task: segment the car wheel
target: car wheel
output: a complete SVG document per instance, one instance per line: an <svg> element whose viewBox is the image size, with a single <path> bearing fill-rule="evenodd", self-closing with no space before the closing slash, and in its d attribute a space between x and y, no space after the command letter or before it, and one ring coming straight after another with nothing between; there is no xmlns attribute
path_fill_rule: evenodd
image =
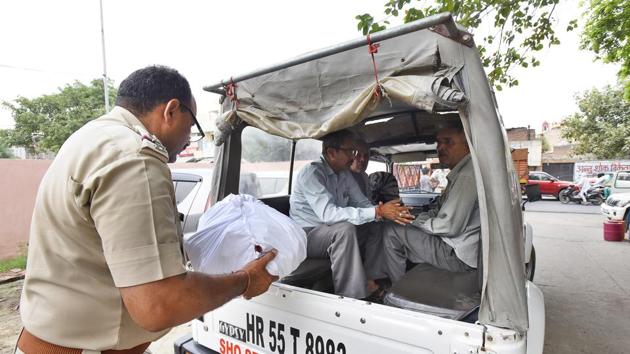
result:
<svg viewBox="0 0 630 354"><path fill-rule="evenodd" d="M570 199L569 194L566 189L559 192L559 199L561 203L565 204L569 203Z"/></svg>
<svg viewBox="0 0 630 354"><path fill-rule="evenodd" d="M529 280L533 282L535 272L536 260L536 254L535 249L532 245L530 260L526 265L526 278Z"/></svg>
<svg viewBox="0 0 630 354"><path fill-rule="evenodd" d="M602 204L603 202L604 201L602 196L597 195L592 198L591 203L596 206L598 206Z"/></svg>

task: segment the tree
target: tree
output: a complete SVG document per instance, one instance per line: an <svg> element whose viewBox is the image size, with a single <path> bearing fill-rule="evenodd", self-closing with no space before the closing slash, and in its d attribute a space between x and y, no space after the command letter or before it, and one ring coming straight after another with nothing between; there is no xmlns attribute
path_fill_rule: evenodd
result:
<svg viewBox="0 0 630 354"><path fill-rule="evenodd" d="M0 158L12 158L14 157L12 153L9 148L8 144L6 142L7 140L6 135L6 131L4 130L0 130Z"/></svg>
<svg viewBox="0 0 630 354"><path fill-rule="evenodd" d="M420 8L411 6L412 0L388 0L385 4L384 15L396 17L402 15L405 23L443 12L450 12L458 23L472 30L479 28L483 23L483 28L491 27L493 32L482 38L482 42L478 47L483 65L490 70L488 76L490 82L497 90L501 90L505 84L509 87L518 85L518 80L509 73L516 66L526 67L540 65L534 54L545 47L560 44L554 28L556 20L554 16L555 9L560 0L439 0L424 3ZM384 30L390 21L375 21L373 16L369 14L356 15L359 30L366 34ZM566 30L573 30L578 23L573 19Z"/></svg>
<svg viewBox="0 0 630 354"><path fill-rule="evenodd" d="M546 136L542 135L541 138L542 151L543 153L548 152L551 148L550 144Z"/></svg>
<svg viewBox="0 0 630 354"><path fill-rule="evenodd" d="M36 154L50 152L57 152L65 140L75 131L89 121L105 113L103 98L103 87L101 79L95 79L88 86L77 81L59 89L58 93L42 96L32 99L19 97L12 102L3 102L2 105L8 108L12 113L15 123L14 129L5 131L3 140L6 145L25 147L29 153ZM110 102L114 102L117 90L109 82L109 90Z"/></svg>
<svg viewBox="0 0 630 354"><path fill-rule="evenodd" d="M625 89L624 95L626 100L630 101L630 3L626 0L590 0L590 6L589 11L585 14L588 18L586 22L582 36L581 48L593 51L596 55L597 59L602 60L606 63L621 63L621 68L618 74L619 79L624 83Z"/></svg>
<svg viewBox="0 0 630 354"><path fill-rule="evenodd" d="M623 98L623 88L619 85L615 87L606 86L603 90L594 89L576 97L580 112L566 118L561 125L562 136L575 143L574 152L579 155L592 154L597 158L603 159L630 158L630 102Z"/></svg>

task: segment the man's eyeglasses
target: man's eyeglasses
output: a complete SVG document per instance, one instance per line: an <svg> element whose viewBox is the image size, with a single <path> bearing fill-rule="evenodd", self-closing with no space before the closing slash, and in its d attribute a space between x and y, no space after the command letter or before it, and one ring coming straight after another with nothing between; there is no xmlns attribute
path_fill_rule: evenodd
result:
<svg viewBox="0 0 630 354"><path fill-rule="evenodd" d="M337 150L342 150L348 152L351 156L356 157L358 153L358 150L354 148L346 148L338 147Z"/></svg>
<svg viewBox="0 0 630 354"><path fill-rule="evenodd" d="M189 107L185 105L180 103L183 108L190 113L194 123L196 126L198 130L199 136L195 137L191 136L189 140L192 144L192 142L197 142L204 138L205 134L202 129L194 113L193 112Z"/></svg>

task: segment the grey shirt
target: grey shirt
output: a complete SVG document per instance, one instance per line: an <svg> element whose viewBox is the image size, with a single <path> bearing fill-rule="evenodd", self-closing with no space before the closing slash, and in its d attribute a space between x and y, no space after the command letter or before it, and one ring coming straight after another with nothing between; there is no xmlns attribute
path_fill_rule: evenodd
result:
<svg viewBox="0 0 630 354"><path fill-rule="evenodd" d="M448 182L447 187L438 200L438 208L420 214L412 224L426 232L440 237L447 244L453 248L458 258L471 267L477 268L477 256L480 233L480 218L477 193L474 173L470 155L468 155L453 168L447 176Z"/></svg>
<svg viewBox="0 0 630 354"><path fill-rule="evenodd" d="M306 166L298 173L293 191L290 197L290 217L302 227L315 227L323 224L330 225L340 222L346 221L358 226L375 220L375 208L368 199L361 191L350 171L346 169L336 174L322 156L319 161L315 161Z"/></svg>

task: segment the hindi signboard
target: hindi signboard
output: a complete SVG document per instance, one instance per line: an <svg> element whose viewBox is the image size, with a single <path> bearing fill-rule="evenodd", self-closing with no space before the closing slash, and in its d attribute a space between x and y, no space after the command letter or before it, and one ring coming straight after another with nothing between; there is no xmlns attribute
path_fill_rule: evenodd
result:
<svg viewBox="0 0 630 354"><path fill-rule="evenodd" d="M591 177L596 177L600 173L610 173L618 171L630 170L630 160L599 160L595 161L588 161L576 162L574 165L574 180L579 180L582 176Z"/></svg>

